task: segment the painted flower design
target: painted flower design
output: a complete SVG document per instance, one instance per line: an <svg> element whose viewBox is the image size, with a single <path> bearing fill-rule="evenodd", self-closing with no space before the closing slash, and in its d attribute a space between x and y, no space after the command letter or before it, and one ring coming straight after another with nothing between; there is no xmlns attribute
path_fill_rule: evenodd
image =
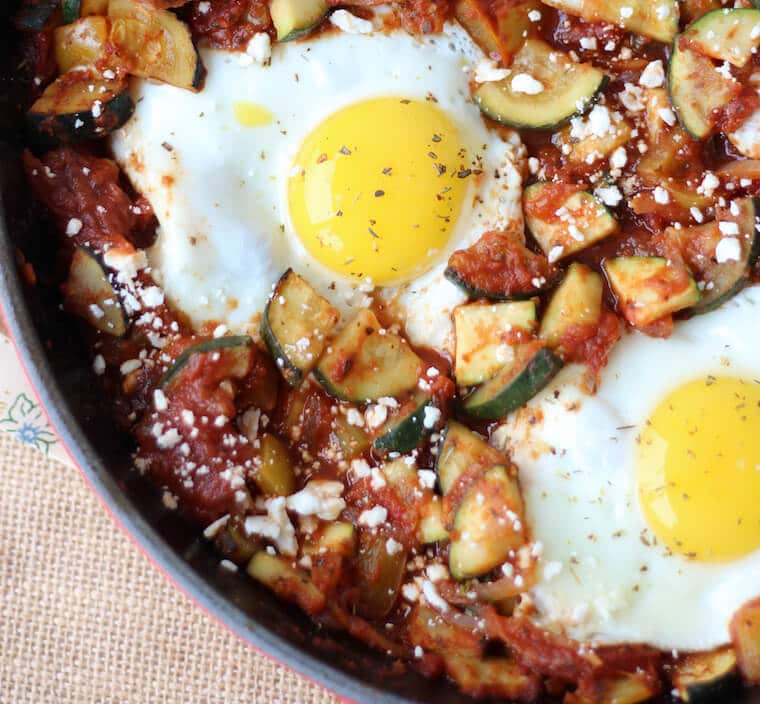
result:
<svg viewBox="0 0 760 704"><path fill-rule="evenodd" d="M25 393L20 393L10 405L5 416L0 417L0 430L10 432L19 440L33 446L47 455L50 448L57 443L57 438L51 430L39 405L28 397Z"/></svg>

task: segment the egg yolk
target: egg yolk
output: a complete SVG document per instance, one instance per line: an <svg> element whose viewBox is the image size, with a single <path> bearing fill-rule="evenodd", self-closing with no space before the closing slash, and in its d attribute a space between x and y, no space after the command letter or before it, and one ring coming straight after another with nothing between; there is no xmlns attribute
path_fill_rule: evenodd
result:
<svg viewBox="0 0 760 704"><path fill-rule="evenodd" d="M298 152L288 186L289 209L296 233L310 254L334 272L344 275L371 279L376 285L404 281L425 270L439 258L451 235L467 192L471 167L457 129L448 116L433 103L393 97L386 97L356 103L337 112L322 122L306 139Z"/></svg>
<svg viewBox="0 0 760 704"><path fill-rule="evenodd" d="M659 541L672 551L700 561L721 562L739 558L760 547L760 383L735 378L709 376L678 387L656 407L639 439L637 475L639 500L649 526Z"/></svg>

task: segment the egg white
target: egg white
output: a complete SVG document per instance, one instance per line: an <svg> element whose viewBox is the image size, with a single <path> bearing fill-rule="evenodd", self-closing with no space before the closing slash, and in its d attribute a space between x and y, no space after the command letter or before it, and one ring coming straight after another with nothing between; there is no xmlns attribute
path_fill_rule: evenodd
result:
<svg viewBox="0 0 760 704"><path fill-rule="evenodd" d="M664 547L654 545L638 501L636 478L636 437L642 432L646 419L666 394L684 383L710 374L758 379L757 351L760 347L760 330L756 324L760 303L760 287L752 287L711 313L678 324L670 339L654 339L639 333L628 334L613 350L596 396L585 396L578 390L579 368L567 367L526 409L516 412L494 433L493 443L506 444L518 466L527 514L535 539L544 544L538 585L531 592L541 623L562 627L573 637L604 643L643 642L665 649L692 650L708 649L729 641L727 624L737 608L760 593L760 550L730 563L701 563L676 555L666 556Z"/></svg>
<svg viewBox="0 0 760 704"><path fill-rule="evenodd" d="M240 54L208 49L201 52L209 74L203 91L197 94L169 86L138 80L133 83L136 114L112 139L113 153L134 184L152 203L160 224L158 240L148 253L149 262L172 303L186 314L195 326L223 321L233 331L250 332L256 327L271 287L286 268L292 267L309 280L348 317L354 307L367 304L366 294L373 290L372 282L349 280L327 269L311 257L295 234L288 211L287 186L296 154L305 137L325 118L352 103L382 96L397 95L419 100L432 96L458 127L470 157L482 158L484 173L473 180L447 250L440 253L439 263L412 285L386 292L402 308L412 340L453 352L452 307L465 299L441 274L451 250L470 245L484 230L501 226L520 216L518 175L515 166L516 144L508 144L486 127L477 107L469 100L468 69L484 57L460 26L451 23L442 34L418 39L400 31L358 35L332 32L305 43L293 42L275 45L269 67L240 61ZM242 101L266 107L275 117L272 124L253 128L241 126L234 117L234 105Z"/></svg>

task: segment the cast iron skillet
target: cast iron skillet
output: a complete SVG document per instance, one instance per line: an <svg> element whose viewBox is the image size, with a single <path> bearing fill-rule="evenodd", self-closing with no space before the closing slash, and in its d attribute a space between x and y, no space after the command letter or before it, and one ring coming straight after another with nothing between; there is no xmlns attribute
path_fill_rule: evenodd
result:
<svg viewBox="0 0 760 704"><path fill-rule="evenodd" d="M48 221L32 201L18 163L24 141L15 93L15 77L20 73L10 58L14 36L9 20L18 2L8 2L0 11L0 301L31 380L58 434L103 504L155 564L202 608L260 651L284 663L341 696L356 702L428 702L438 704L470 704L474 701L443 680L431 681L413 672L396 673L383 656L344 634L319 630L300 610L283 602L242 573L231 573L218 567L219 555L198 534L198 529L163 507L154 488L130 469L130 440L115 430L108 400L100 391L77 331L77 324L62 313L55 279L54 242ZM33 288L23 282L17 265L19 252L33 265L39 282ZM760 704L760 689L739 691L731 701L735 704Z"/></svg>

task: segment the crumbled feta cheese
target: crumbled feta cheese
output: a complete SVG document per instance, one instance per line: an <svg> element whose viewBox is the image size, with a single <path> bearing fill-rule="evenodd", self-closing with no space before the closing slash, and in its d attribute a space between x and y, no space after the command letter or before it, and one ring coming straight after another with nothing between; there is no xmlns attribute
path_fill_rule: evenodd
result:
<svg viewBox="0 0 760 704"><path fill-rule="evenodd" d="M330 22L342 31L351 34L367 34L373 32L373 25L371 21L360 18L343 9L339 9L330 15Z"/></svg>
<svg viewBox="0 0 760 704"><path fill-rule="evenodd" d="M621 146L616 149L612 154L610 158L610 165L614 168L618 169L622 169L626 165L627 161L627 154L625 148Z"/></svg>
<svg viewBox="0 0 760 704"><path fill-rule="evenodd" d="M203 534L206 539L213 539L218 533L220 529L226 525L229 520L230 516L228 513L210 524L204 529Z"/></svg>
<svg viewBox="0 0 760 704"><path fill-rule="evenodd" d="M649 88L657 88L663 85L665 77L665 73L662 61L658 59L647 64L639 79L639 85Z"/></svg>
<svg viewBox="0 0 760 704"><path fill-rule="evenodd" d="M375 404L372 405L366 410L364 418L366 423L369 428L374 430L384 424L387 419L388 413L388 409L385 405Z"/></svg>
<svg viewBox="0 0 760 704"><path fill-rule="evenodd" d="M341 497L344 489L343 483L339 481L319 480L312 480L300 491L288 497L286 502L287 508L303 516L315 516L325 521L336 520L347 504Z"/></svg>
<svg viewBox="0 0 760 704"><path fill-rule="evenodd" d="M134 279L138 271L144 269L148 264L147 258L144 251L140 250L135 250L131 251L123 249L111 248L105 252L103 257L105 265L121 274L119 280L123 282Z"/></svg>
<svg viewBox="0 0 760 704"><path fill-rule="evenodd" d="M371 470L369 465L366 460L362 459L355 459L351 461L351 471L357 479L362 479L367 477L371 475Z"/></svg>
<svg viewBox="0 0 760 704"><path fill-rule="evenodd" d="M701 184L698 188L698 192L703 194L708 197L712 196L716 188L720 185L720 180L710 171L706 172Z"/></svg>
<svg viewBox="0 0 760 704"><path fill-rule="evenodd" d="M588 50L597 50L598 46L596 37L581 37L580 44L581 48Z"/></svg>
<svg viewBox="0 0 760 704"><path fill-rule="evenodd" d="M155 286L146 287L142 292L142 299L144 304L149 307L157 307L163 304L164 300L164 293L159 287Z"/></svg>
<svg viewBox="0 0 760 704"><path fill-rule="evenodd" d="M353 408L349 408L346 414L346 419L349 425L357 427L364 427L364 417L357 409Z"/></svg>
<svg viewBox="0 0 760 704"><path fill-rule="evenodd" d="M387 519L387 509L382 506L376 506L371 509L366 510L361 513L358 520L359 525L365 526L369 528L375 528L383 524Z"/></svg>
<svg viewBox="0 0 760 704"><path fill-rule="evenodd" d="M739 261L741 257L741 247L738 239L731 237L723 237L718 243L715 250L715 256L717 263L721 264L732 261Z"/></svg>
<svg viewBox="0 0 760 704"><path fill-rule="evenodd" d="M157 411L165 411L168 407L168 401L164 393L161 389L155 389L153 394L154 406Z"/></svg>
<svg viewBox="0 0 760 704"><path fill-rule="evenodd" d="M169 428L168 430L157 437L157 445L159 449L171 449L181 442L182 438L175 428Z"/></svg>
<svg viewBox="0 0 760 704"><path fill-rule="evenodd" d="M670 195L668 191L659 186L657 186L654 190L653 196L656 203L661 204L668 204L670 201Z"/></svg>
<svg viewBox="0 0 760 704"><path fill-rule="evenodd" d="M643 89L630 83L626 83L623 90L617 95L620 101L626 109L632 112L638 112L644 110L645 106L645 94Z"/></svg>
<svg viewBox="0 0 760 704"><path fill-rule="evenodd" d="M142 361L139 359L134 359L123 362L120 368L121 374L125 376L139 369L142 365Z"/></svg>
<svg viewBox="0 0 760 704"><path fill-rule="evenodd" d="M498 66L496 62L489 58L483 58L475 66L473 76L475 82L480 83L493 82L502 80L510 74L510 70Z"/></svg>
<svg viewBox="0 0 760 704"><path fill-rule="evenodd" d="M403 545L392 537L387 539L385 546L387 554L392 556L399 553L403 550Z"/></svg>
<svg viewBox="0 0 760 704"><path fill-rule="evenodd" d="M255 534L271 540L283 555L295 556L298 550L298 546L295 534L295 530L286 512L286 497L276 497L266 500L265 505L267 512L266 516L259 515L246 517L244 524L244 529L247 534Z"/></svg>
<svg viewBox="0 0 760 704"><path fill-rule="evenodd" d="M596 104L589 114L588 119L589 127L593 135L599 137L603 137L613 132L613 127L609 111L606 106Z"/></svg>
<svg viewBox="0 0 760 704"><path fill-rule="evenodd" d="M268 64L271 58L271 40L269 35L263 31L255 34L249 41L246 47L246 54L250 56L253 60L260 65L264 65Z"/></svg>
<svg viewBox="0 0 760 704"><path fill-rule="evenodd" d="M94 357L93 363L93 370L96 375L100 375L104 374L106 368L106 364L103 356L99 354Z"/></svg>
<svg viewBox="0 0 760 704"><path fill-rule="evenodd" d="M737 223L732 221L720 221L718 225L720 232L725 235L739 235L739 228Z"/></svg>
<svg viewBox="0 0 760 704"><path fill-rule="evenodd" d="M68 222L66 228L66 236L72 237L80 233L83 227L83 224L81 220L77 218L71 218Z"/></svg>
<svg viewBox="0 0 760 704"><path fill-rule="evenodd" d="M430 406L425 406L424 411L424 415L423 424L424 428L429 430L433 429L440 419L441 417L441 412L438 408Z"/></svg>
<svg viewBox="0 0 760 704"><path fill-rule="evenodd" d="M704 220L704 216L700 209L696 207L692 206L690 209L690 213L693 219L698 223L702 223Z"/></svg>
<svg viewBox="0 0 760 704"><path fill-rule="evenodd" d="M512 78L511 87L514 92L523 93L530 95L540 94L545 89L542 83L526 73L518 73Z"/></svg>
<svg viewBox="0 0 760 704"><path fill-rule="evenodd" d="M419 482L422 487L432 489L435 485L436 480L437 476L435 471L427 469L420 469L417 473Z"/></svg>
<svg viewBox="0 0 760 704"><path fill-rule="evenodd" d="M623 197L618 187L614 184L610 186L604 186L597 188L594 192L597 197L606 205L611 207L615 207L622 201Z"/></svg>
<svg viewBox="0 0 760 704"><path fill-rule="evenodd" d="M422 586L422 591L429 605L436 610L443 612L447 612L449 608L448 603L439 595L435 586L430 580L424 580Z"/></svg>
<svg viewBox="0 0 760 704"><path fill-rule="evenodd" d="M633 8L629 6L625 6L620 8L620 17L623 19L628 19L633 16L634 12Z"/></svg>
<svg viewBox="0 0 760 704"><path fill-rule="evenodd" d="M434 564L427 567L426 572L429 579L433 582L441 581L447 579L449 576L449 572L445 565L441 564Z"/></svg>
<svg viewBox="0 0 760 704"><path fill-rule="evenodd" d="M536 9L531 9L528 14L528 18L531 22L535 23L540 21L542 16L540 11Z"/></svg>
<svg viewBox="0 0 760 704"><path fill-rule="evenodd" d="M675 126L677 119L674 112L670 107L658 108L658 115L663 122L669 126Z"/></svg>
<svg viewBox="0 0 760 704"><path fill-rule="evenodd" d="M401 593L404 599L412 603L416 602L419 598L420 594L420 591L416 584L411 582L404 584L401 588Z"/></svg>
<svg viewBox="0 0 760 704"><path fill-rule="evenodd" d="M202 14L207 14L210 10L211 6L209 0L203 0L197 4L197 8L198 12Z"/></svg>

